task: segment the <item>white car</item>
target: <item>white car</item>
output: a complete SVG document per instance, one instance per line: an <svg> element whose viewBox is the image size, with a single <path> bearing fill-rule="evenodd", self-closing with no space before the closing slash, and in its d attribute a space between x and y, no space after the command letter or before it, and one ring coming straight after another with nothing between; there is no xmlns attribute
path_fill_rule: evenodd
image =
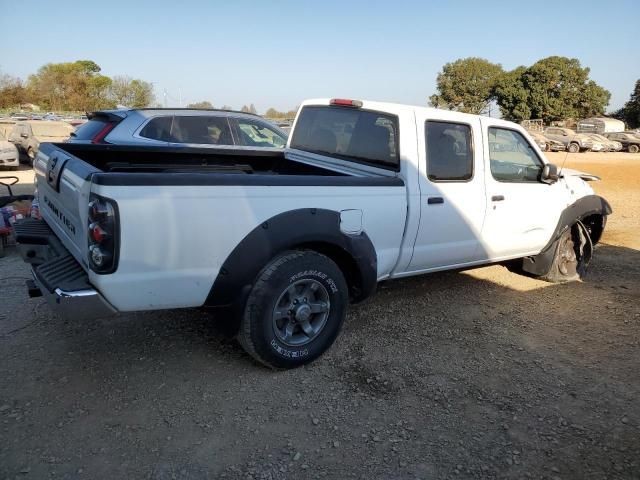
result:
<svg viewBox="0 0 640 480"><path fill-rule="evenodd" d="M518 261L523 272L553 282L572 281L583 276L611 209L606 201L595 194L585 180L594 177L574 171L558 172L521 126L503 120L423 107L342 99L322 99L303 102L284 151L217 150L185 147L178 148L118 145L42 144L35 162L38 198L43 221L29 220L16 224L16 235L24 259L33 265L32 295L43 294L61 314L69 316L102 316L122 312L207 306L228 308L239 319L239 341L256 360L275 368L293 368L319 357L333 342L341 328L349 302L359 302L373 294L379 281L506 261Z"/></svg>
<svg viewBox="0 0 640 480"><path fill-rule="evenodd" d="M2 132L0 132L0 168L17 169L19 165L19 153L16 147L13 143L9 142Z"/></svg>

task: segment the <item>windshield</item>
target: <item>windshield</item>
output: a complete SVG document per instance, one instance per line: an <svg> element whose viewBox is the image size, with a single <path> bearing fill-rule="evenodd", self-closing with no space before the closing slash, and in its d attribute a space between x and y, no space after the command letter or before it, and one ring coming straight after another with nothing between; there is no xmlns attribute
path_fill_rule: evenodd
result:
<svg viewBox="0 0 640 480"><path fill-rule="evenodd" d="M398 133L398 120L395 116L380 112L370 111L349 107L325 106L307 106L302 108L297 120L290 146L296 149L342 158L387 169L399 170Z"/></svg>
<svg viewBox="0 0 640 480"><path fill-rule="evenodd" d="M33 135L37 137L66 137L70 136L74 129L71 125L65 124L51 124L46 122L42 122L44 123L31 124Z"/></svg>

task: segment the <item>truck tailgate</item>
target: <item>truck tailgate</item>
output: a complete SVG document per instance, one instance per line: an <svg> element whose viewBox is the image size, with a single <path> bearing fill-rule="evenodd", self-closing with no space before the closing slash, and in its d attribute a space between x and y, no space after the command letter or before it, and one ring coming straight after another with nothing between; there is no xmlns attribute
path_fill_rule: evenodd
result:
<svg viewBox="0 0 640 480"><path fill-rule="evenodd" d="M43 218L63 244L82 266L86 268L87 249L87 214L90 190L91 186L90 181L91 175L101 171L58 147L54 144L43 143L34 163L37 185L37 195L40 206L40 210Z"/></svg>

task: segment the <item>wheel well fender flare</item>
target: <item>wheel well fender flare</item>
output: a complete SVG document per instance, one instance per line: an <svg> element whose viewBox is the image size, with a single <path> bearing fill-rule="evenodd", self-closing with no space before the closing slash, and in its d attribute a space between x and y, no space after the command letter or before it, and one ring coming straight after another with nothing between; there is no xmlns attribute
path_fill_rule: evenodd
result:
<svg viewBox="0 0 640 480"><path fill-rule="evenodd" d="M284 212L264 221L245 236L232 251L224 262L214 282L204 305L236 307L242 305L261 270L277 255L287 250L314 250L331 258L342 271L349 286L351 300L355 302L363 300L374 292L377 282L377 257L375 248L369 237L364 231L356 235L342 233L340 226L340 212L326 209L306 208Z"/></svg>

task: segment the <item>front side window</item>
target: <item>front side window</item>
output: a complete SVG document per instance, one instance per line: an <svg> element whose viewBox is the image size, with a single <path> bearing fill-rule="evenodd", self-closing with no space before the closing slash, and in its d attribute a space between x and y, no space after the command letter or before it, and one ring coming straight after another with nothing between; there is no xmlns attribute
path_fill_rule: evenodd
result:
<svg viewBox="0 0 640 480"><path fill-rule="evenodd" d="M488 132L491 173L496 180L504 182L538 182L542 171L543 164L531 146L520 132L504 128L490 127Z"/></svg>
<svg viewBox="0 0 640 480"><path fill-rule="evenodd" d="M469 125L446 122L432 121L427 121L425 125L426 152L427 164L427 175L430 181L465 181L471 179L473 175L473 155L471 129Z"/></svg>
<svg viewBox="0 0 640 480"><path fill-rule="evenodd" d="M291 142L291 147L297 149L345 159L391 170L400 170L398 145L398 120L395 116L380 112L364 110L357 108L333 106L308 106L301 108Z"/></svg>
<svg viewBox="0 0 640 480"><path fill-rule="evenodd" d="M281 148L285 146L286 142L286 138L283 134L261 122L248 119L240 119L235 120L237 128L237 134L239 145L255 147L270 147Z"/></svg>

